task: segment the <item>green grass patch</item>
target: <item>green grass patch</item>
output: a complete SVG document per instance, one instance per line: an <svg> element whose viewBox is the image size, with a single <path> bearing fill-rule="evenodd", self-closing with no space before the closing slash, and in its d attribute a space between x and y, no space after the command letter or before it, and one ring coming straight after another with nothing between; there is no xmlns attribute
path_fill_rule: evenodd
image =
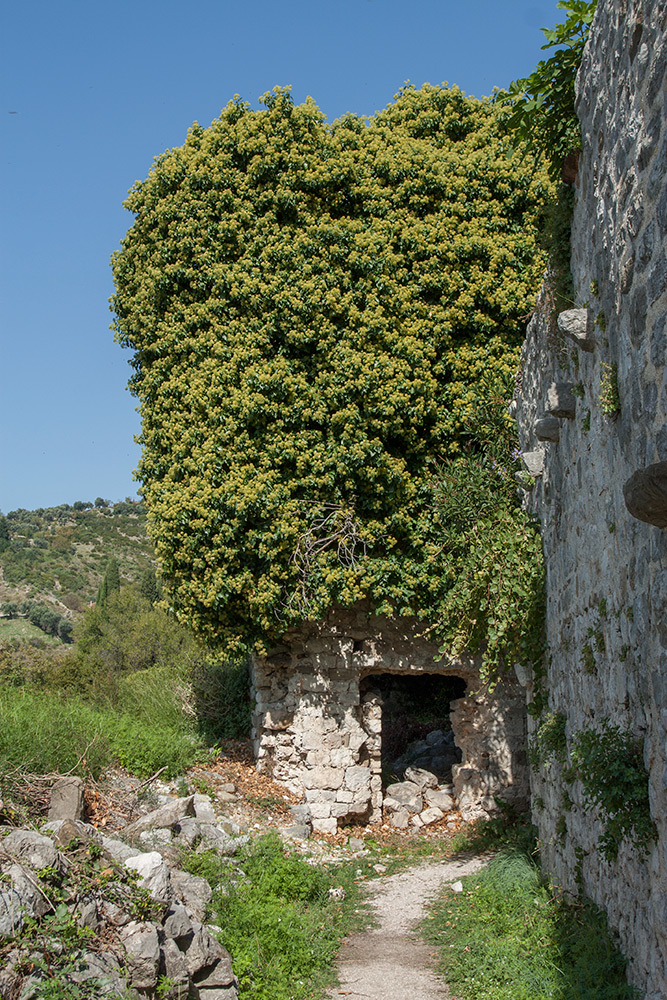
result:
<svg viewBox="0 0 667 1000"><path fill-rule="evenodd" d="M526 854L515 850L509 850L496 856L482 872L463 879L464 891L457 895L448 888L432 907L423 927L425 937L440 949L439 969L458 1000L602 1000L630 1000L639 996L625 981L625 961L611 940L603 914L590 903L567 902L544 883L538 868Z"/></svg>
<svg viewBox="0 0 667 1000"><path fill-rule="evenodd" d="M62 641L58 638L47 634L32 623L26 618L1 618L0 623L0 647L20 643L30 642L35 644L39 647L50 646L62 648Z"/></svg>
<svg viewBox="0 0 667 1000"><path fill-rule="evenodd" d="M205 750L193 727L182 717L178 725L171 714L163 712L149 718L150 703L131 714L89 704L77 698L58 697L55 693L28 687L0 686L0 785L4 776L17 772L40 774L72 772L96 777L109 766L120 763L139 776L147 776L166 766L166 776L174 776L201 758Z"/></svg>
<svg viewBox="0 0 667 1000"><path fill-rule="evenodd" d="M239 1000L303 1000L317 996L332 979L332 968L342 938L364 920L364 908L357 883L355 864L326 867L312 864L287 848L274 833L258 838L231 861L211 852L188 856L182 863L190 872L205 877L213 888L212 919L223 928L220 939L232 956L234 970L240 982ZM329 898L329 888L344 889L344 900Z"/></svg>

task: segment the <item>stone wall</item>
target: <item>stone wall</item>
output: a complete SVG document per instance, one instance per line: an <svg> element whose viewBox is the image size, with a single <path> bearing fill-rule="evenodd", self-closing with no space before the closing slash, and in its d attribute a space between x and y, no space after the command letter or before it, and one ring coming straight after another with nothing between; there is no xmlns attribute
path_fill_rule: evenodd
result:
<svg viewBox="0 0 667 1000"><path fill-rule="evenodd" d="M541 521L547 572L547 629L549 653L545 685L551 710L565 714L568 745L576 731L598 727L606 718L643 740L652 814L659 836L647 862L642 862L630 843L623 843L616 864L605 860L596 846L602 828L597 813L585 807L580 784L568 785L556 760L533 779L533 805L547 867L565 889L584 892L605 908L628 958L630 980L655 998L667 996L667 537L664 530L631 517L624 502L623 485L636 471L667 459L667 379L665 375L667 296L667 0L600 0L578 80L578 109L583 135L572 237L576 308L562 315L555 330L544 297L528 330L517 409L522 447L535 484L527 502ZM620 410L615 413L614 384L616 380Z"/></svg>
<svg viewBox="0 0 667 1000"><path fill-rule="evenodd" d="M405 619L394 620L375 616L364 607L334 611L323 623L310 623L285 635L282 646L254 661L252 671L256 708L252 723L258 767L303 797L314 829L333 833L342 822L378 822L382 817L381 731L382 707L378 691L362 681L379 673L455 675L466 681L469 693L454 703L451 720L456 742L463 755L461 764L453 769L454 791L462 814L469 820L495 811L494 794L516 804L528 799L528 778L525 757L525 707L520 687L511 677L491 693L481 686L476 659L452 660L443 655L421 635L424 627Z"/></svg>

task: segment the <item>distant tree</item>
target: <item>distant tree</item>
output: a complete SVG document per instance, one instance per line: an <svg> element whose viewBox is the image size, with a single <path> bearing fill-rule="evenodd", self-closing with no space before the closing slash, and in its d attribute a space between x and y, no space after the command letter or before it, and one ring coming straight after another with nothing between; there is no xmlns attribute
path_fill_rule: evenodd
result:
<svg viewBox="0 0 667 1000"><path fill-rule="evenodd" d="M17 615L19 610L17 602L3 602L0 606L0 613L7 617L11 618L15 618Z"/></svg>
<svg viewBox="0 0 667 1000"><path fill-rule="evenodd" d="M2 515L0 515L0 552L4 551L9 546L10 540L9 526L6 518Z"/></svg>
<svg viewBox="0 0 667 1000"><path fill-rule="evenodd" d="M112 556L107 563L104 577L100 585L97 596L97 603L103 605L111 594L120 591L120 579L118 561Z"/></svg>
<svg viewBox="0 0 667 1000"><path fill-rule="evenodd" d="M140 593L136 585L125 586L120 593L111 593L105 603L88 609L76 630L76 650L82 669L97 666L114 674L143 669L154 666L179 667L195 661L203 655L191 633L172 616L152 608L149 603Z"/></svg>
<svg viewBox="0 0 667 1000"><path fill-rule="evenodd" d="M66 643L70 643L72 641L73 625L72 621L64 617L61 617L58 627L58 634L61 640Z"/></svg>
<svg viewBox="0 0 667 1000"><path fill-rule="evenodd" d="M100 509L109 507L109 501L101 497L97 497L94 502L95 508Z"/></svg>
<svg viewBox="0 0 667 1000"><path fill-rule="evenodd" d="M142 596L152 605L161 598L161 586L156 576L155 570L151 568L147 568L142 573L139 579L139 590Z"/></svg>
<svg viewBox="0 0 667 1000"><path fill-rule="evenodd" d="M78 500L73 504L73 509L76 511L82 511L90 509L94 506L91 502L86 502Z"/></svg>

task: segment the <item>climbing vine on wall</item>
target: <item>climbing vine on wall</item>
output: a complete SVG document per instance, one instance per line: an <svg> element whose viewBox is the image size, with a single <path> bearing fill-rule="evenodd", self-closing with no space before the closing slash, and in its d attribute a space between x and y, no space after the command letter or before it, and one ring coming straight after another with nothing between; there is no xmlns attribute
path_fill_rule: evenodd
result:
<svg viewBox="0 0 667 1000"><path fill-rule="evenodd" d="M599 808L604 828L599 844L603 856L611 861L616 859L620 845L625 840L634 846L642 857L646 854L656 835L655 826L651 818L647 775L643 762L643 747L641 739L604 719L598 730L582 730L573 737L570 752L571 765L566 774L566 780L580 779L583 786L585 804Z"/></svg>
<svg viewBox="0 0 667 1000"><path fill-rule="evenodd" d="M550 186L529 156L509 154L506 130L507 107L468 98L455 88L405 88L387 108L369 120L349 115L330 126L312 100L296 107L284 88L265 95L260 111L235 98L207 130L194 124L184 145L159 157L147 179L134 187L126 203L136 219L113 262L117 339L134 350L132 387L141 402L143 452L139 469L152 532L171 603L210 642L234 645L271 642L291 625L368 597L380 613L415 615L430 622L458 613L455 597L445 605L454 563L464 572L471 537L457 544L442 512L442 475L449 461L485 465L467 427L480 371L501 378L516 365L516 347L546 262L536 247L538 217ZM506 559L498 605L529 590L522 553L536 544L524 516L510 507L479 520L480 545L496 545L495 556L481 554L480 572L489 581L489 563ZM492 613L475 628L472 642L486 643L495 663L507 635ZM499 533L508 540L507 554L496 549Z"/></svg>

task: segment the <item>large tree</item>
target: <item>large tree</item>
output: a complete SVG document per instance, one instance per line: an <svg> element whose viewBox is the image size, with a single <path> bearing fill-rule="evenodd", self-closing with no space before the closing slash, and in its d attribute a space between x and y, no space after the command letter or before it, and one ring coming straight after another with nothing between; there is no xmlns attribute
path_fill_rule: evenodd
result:
<svg viewBox="0 0 667 1000"><path fill-rule="evenodd" d="M467 422L483 381L491 397L514 373L522 327L545 265L536 245L536 227L548 182L530 159L512 154L504 132L504 109L451 88L403 89L386 109L369 119L348 115L329 126L311 99L296 107L283 88L264 96L260 111L235 98L207 130L194 123L184 145L158 157L146 181L136 183L125 205L137 216L113 262L117 340L134 350L132 388L141 401L143 452L139 470L162 575L175 608L211 641L271 641L289 625L367 596L380 611L434 618L449 584L433 463L459 454L468 438Z"/></svg>

